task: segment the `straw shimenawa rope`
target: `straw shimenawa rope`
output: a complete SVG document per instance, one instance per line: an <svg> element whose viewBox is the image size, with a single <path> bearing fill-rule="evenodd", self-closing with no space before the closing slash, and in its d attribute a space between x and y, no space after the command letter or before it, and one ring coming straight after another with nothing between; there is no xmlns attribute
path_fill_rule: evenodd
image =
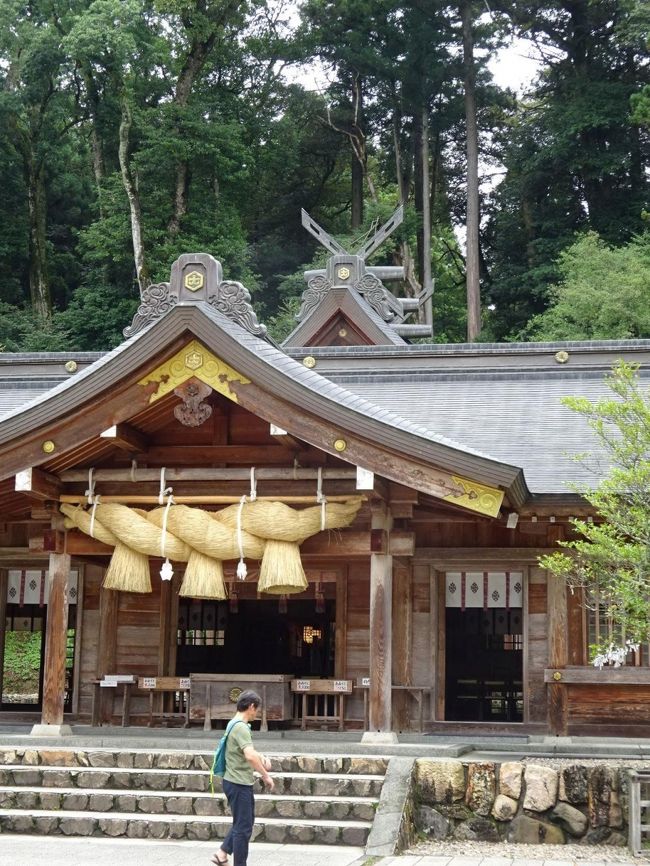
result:
<svg viewBox="0 0 650 866"><path fill-rule="evenodd" d="M360 497L344 503L326 503L324 522L322 505L297 511L283 503L257 500L245 503L241 513L241 550L246 558L262 559L258 591L276 594L290 594L304 591L308 585L300 558L299 543L322 530L342 528L351 524L362 502ZM169 508L164 543L165 554L171 559L188 563L180 594L193 597L222 599L227 597L223 577L223 561L240 557L240 546L237 535L237 504L213 513L182 505L173 505ZM109 588L141 592L151 592L147 560L148 556L159 557L165 508L158 508L148 512L114 503L96 503L92 536L116 548L103 585ZM82 509L63 504L60 510L67 516L66 525L73 525L91 535L91 516Z"/></svg>

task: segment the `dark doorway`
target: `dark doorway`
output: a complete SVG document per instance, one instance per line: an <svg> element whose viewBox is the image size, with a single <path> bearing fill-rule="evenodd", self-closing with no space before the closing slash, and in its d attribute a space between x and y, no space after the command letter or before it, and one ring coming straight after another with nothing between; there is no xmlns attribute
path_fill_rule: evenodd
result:
<svg viewBox="0 0 650 866"><path fill-rule="evenodd" d="M281 602L277 599L238 600L235 608L228 602L180 601L177 637L176 676L187 676L191 673L290 674L299 677L334 677L335 629L335 600L324 600L318 608L313 599Z"/></svg>
<svg viewBox="0 0 650 866"><path fill-rule="evenodd" d="M522 609L491 608L486 610L477 608L465 609L448 607L446 611L446 664L445 719L459 721L518 722L523 720L523 697L522 682L523 660Z"/></svg>

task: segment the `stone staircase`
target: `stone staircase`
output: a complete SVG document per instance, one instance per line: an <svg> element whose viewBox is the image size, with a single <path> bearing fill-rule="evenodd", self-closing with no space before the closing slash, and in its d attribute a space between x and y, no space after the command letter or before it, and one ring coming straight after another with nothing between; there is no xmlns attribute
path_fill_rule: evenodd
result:
<svg viewBox="0 0 650 866"><path fill-rule="evenodd" d="M209 790L209 769L213 758L210 753L149 750L18 748L0 748L0 832L141 838L210 840L223 838L231 823L220 780L216 779L214 795ZM387 766L385 758L345 756L285 755L269 754L276 788L272 794L263 793L261 784L256 782L256 820L252 839L264 842L364 846L373 822Z"/></svg>

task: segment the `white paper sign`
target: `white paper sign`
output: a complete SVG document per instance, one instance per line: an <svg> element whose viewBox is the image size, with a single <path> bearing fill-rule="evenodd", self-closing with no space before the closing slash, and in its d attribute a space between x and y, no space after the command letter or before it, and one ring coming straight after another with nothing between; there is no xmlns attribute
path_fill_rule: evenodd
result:
<svg viewBox="0 0 650 866"><path fill-rule="evenodd" d="M143 679L143 688L152 688L152 689L156 687L156 678L146 677L144 678Z"/></svg>
<svg viewBox="0 0 650 866"><path fill-rule="evenodd" d="M182 689L189 689L190 687L190 678L180 678L179 687Z"/></svg>
<svg viewBox="0 0 650 866"><path fill-rule="evenodd" d="M349 687L347 680L335 680L334 683L334 692L347 692Z"/></svg>
<svg viewBox="0 0 650 866"><path fill-rule="evenodd" d="M362 677L361 680L361 686L364 687L370 687L370 677Z"/></svg>
<svg viewBox="0 0 650 866"><path fill-rule="evenodd" d="M311 686L310 680L297 680L296 683L296 691L309 691Z"/></svg>

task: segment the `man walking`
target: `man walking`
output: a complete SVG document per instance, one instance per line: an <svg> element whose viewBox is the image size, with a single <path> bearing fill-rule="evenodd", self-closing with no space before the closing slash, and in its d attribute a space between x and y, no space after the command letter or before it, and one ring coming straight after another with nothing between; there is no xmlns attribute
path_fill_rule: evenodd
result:
<svg viewBox="0 0 650 866"><path fill-rule="evenodd" d="M226 747L226 768L223 780L223 787L233 818L232 826L211 861L218 866L227 866L229 854L234 854L234 866L246 866L250 839L254 825L255 815L253 788L255 770L259 773L265 786L272 792L275 785L268 771L271 765L270 760L257 751L252 744L250 724L256 717L261 704L261 697L251 689L241 693L237 702L237 712L229 724L229 732Z"/></svg>

